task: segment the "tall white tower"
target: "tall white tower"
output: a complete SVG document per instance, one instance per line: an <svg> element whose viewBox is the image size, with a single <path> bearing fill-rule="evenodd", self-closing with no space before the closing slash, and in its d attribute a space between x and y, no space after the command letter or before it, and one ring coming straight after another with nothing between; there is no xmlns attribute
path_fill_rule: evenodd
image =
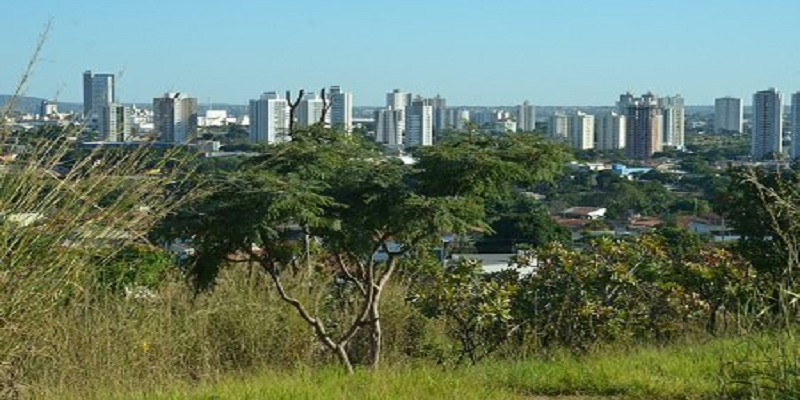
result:
<svg viewBox="0 0 800 400"><path fill-rule="evenodd" d="M595 123L593 115L589 115L579 111L570 117L569 139L573 149L581 150L585 150L594 148L595 134L594 127Z"/></svg>
<svg viewBox="0 0 800 400"><path fill-rule="evenodd" d="M535 107L528 101L524 101L523 104L517 107L517 128L524 132L531 132L535 130L535 124L536 120Z"/></svg>
<svg viewBox="0 0 800 400"><path fill-rule="evenodd" d="M403 111L390 108L386 108L375 111L376 131L376 141L377 141L391 147L400 147L403 143L403 133L400 126L404 126L403 115Z"/></svg>
<svg viewBox="0 0 800 400"><path fill-rule="evenodd" d="M413 101L411 105L406 107L405 112L405 128L403 144L407 147L422 146L429 146L433 144L433 125L434 121L433 114L433 107L428 101L422 100Z"/></svg>
<svg viewBox="0 0 800 400"><path fill-rule="evenodd" d="M321 97L313 92L310 92L305 94L295 110L294 119L295 117L295 126L299 128L305 128L315 124L319 123L322 117L325 103ZM329 125L330 121L330 113L325 115L325 126Z"/></svg>
<svg viewBox="0 0 800 400"><path fill-rule="evenodd" d="M288 101L275 92L266 92L257 100L250 100L250 108L249 112L250 122L250 141L254 143L267 143L271 144L285 139L288 133L289 123L289 108Z"/></svg>
<svg viewBox="0 0 800 400"><path fill-rule="evenodd" d="M659 104L662 109L662 135L663 145L680 149L684 149L684 130L685 122L684 99L679 95L671 97L663 97L659 99Z"/></svg>
<svg viewBox="0 0 800 400"><path fill-rule="evenodd" d="M569 131L570 125L568 116L562 112L556 112L549 118L548 129L548 135L553 139L561 141L567 141L569 138Z"/></svg>
<svg viewBox="0 0 800 400"><path fill-rule="evenodd" d="M597 115L595 119L596 149L601 150L616 150L625 148L626 124L625 116L613 111L608 113Z"/></svg>

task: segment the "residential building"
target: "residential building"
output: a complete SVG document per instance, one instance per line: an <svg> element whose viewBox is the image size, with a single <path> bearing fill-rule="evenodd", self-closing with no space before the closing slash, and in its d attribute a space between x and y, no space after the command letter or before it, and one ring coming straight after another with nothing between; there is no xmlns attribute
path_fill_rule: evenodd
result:
<svg viewBox="0 0 800 400"><path fill-rule="evenodd" d="M446 124L445 128L458 131L462 131L466 128L466 124L470 122L470 111L465 109L451 108L446 109Z"/></svg>
<svg viewBox="0 0 800 400"><path fill-rule="evenodd" d="M662 113L656 97L651 93L647 93L641 97L634 99L627 104L627 108L625 116L626 122L626 138L625 143L626 155L632 158L646 159L651 157L654 153L662 151L663 140L661 135L662 123Z"/></svg>
<svg viewBox="0 0 800 400"><path fill-rule="evenodd" d="M517 107L517 128L524 132L533 132L535 128L536 119L535 108L529 101L524 101L523 104Z"/></svg>
<svg viewBox="0 0 800 400"><path fill-rule="evenodd" d="M386 95L386 108L390 107L394 110L404 110L406 106L411 104L411 94L402 92L400 89L395 89Z"/></svg>
<svg viewBox="0 0 800 400"><path fill-rule="evenodd" d="M390 107L375 111L376 141L391 147L400 147L403 143L403 127L405 126L404 117L404 112L401 110L396 110Z"/></svg>
<svg viewBox="0 0 800 400"><path fill-rule="evenodd" d="M548 136L553 139L560 141L567 141L569 138L569 117L565 113L561 112L556 112L549 118L548 129Z"/></svg>
<svg viewBox="0 0 800 400"><path fill-rule="evenodd" d="M741 98L725 97L721 98L715 99L715 122L714 129L716 133L729 133L734 132L739 133L743 133L743 107Z"/></svg>
<svg viewBox="0 0 800 400"><path fill-rule="evenodd" d="M115 90L115 76L112 74L95 74L88 70L83 73L84 120L87 126L91 129L98 129L103 108L116 101Z"/></svg>
<svg viewBox="0 0 800 400"><path fill-rule="evenodd" d="M685 120L684 99L679 95L671 97L665 97L659 98L659 104L662 110L662 134L663 146L666 146L678 149L684 149L684 130Z"/></svg>
<svg viewBox="0 0 800 400"><path fill-rule="evenodd" d="M306 128L318 123L321 122L326 105L324 100L320 96L313 92L307 92L303 97L294 111L295 124L294 126L298 128ZM326 112L324 124L328 127L330 120L330 114Z"/></svg>
<svg viewBox="0 0 800 400"><path fill-rule="evenodd" d="M258 100L250 100L249 104L250 142L255 143L267 143L271 144L285 139L288 134L289 124L289 108L288 101L280 96L277 92L272 91L263 93Z"/></svg>
<svg viewBox="0 0 800 400"><path fill-rule="evenodd" d="M111 103L103 108L99 124L101 137L107 142L122 142L128 140L131 132L132 116L131 108L117 103Z"/></svg>
<svg viewBox="0 0 800 400"><path fill-rule="evenodd" d="M572 148L578 150L585 150L594 148L595 136L594 126L595 126L594 116L579 111L570 116L569 137L570 143Z"/></svg>
<svg viewBox="0 0 800 400"><path fill-rule="evenodd" d="M618 100L616 104L617 110L621 115L626 115L627 111L629 105L633 104L636 99L634 95L629 92L620 95Z"/></svg>
<svg viewBox="0 0 800 400"><path fill-rule="evenodd" d="M352 132L353 126L353 104L352 93L347 92L343 92L340 86L332 86L328 94L330 103L329 116L331 127L348 133Z"/></svg>
<svg viewBox="0 0 800 400"><path fill-rule="evenodd" d="M423 100L419 99L412 102L411 105L406 107L405 112L405 126L403 142L405 147L425 146L429 146L433 144L433 107L428 100Z"/></svg>
<svg viewBox="0 0 800 400"><path fill-rule="evenodd" d="M782 102L782 94L774 88L766 90L760 91L754 94L753 101L753 106L751 142L751 156L756 159L774 158L782 156L782 144L783 137L782 128L783 123Z"/></svg>
<svg viewBox="0 0 800 400"><path fill-rule="evenodd" d="M58 107L56 102L48 100L43 100L40 105L40 112L39 119L43 121L52 118L58 119Z"/></svg>
<svg viewBox="0 0 800 400"><path fill-rule="evenodd" d="M625 148L626 130L626 122L625 115L613 111L595 116L595 131L596 139L595 148L598 150L608 151L609 150L617 150Z"/></svg>
<svg viewBox="0 0 800 400"><path fill-rule="evenodd" d="M178 143L185 143L194 138L197 133L198 121L198 106L197 99L190 97L184 93L165 93L164 96L153 99L154 122L154 129L156 133L161 141Z"/></svg>
<svg viewBox="0 0 800 400"><path fill-rule="evenodd" d="M405 130L405 114L404 114L406 106L411 105L411 94L403 92L399 89L395 89L386 95L386 107L400 112L400 118L398 127L401 138Z"/></svg>
<svg viewBox="0 0 800 400"><path fill-rule="evenodd" d="M433 123L433 134L438 137L447 127L447 114L446 99L437 94L435 97L427 99L427 104L432 107Z"/></svg>
<svg viewBox="0 0 800 400"><path fill-rule="evenodd" d="M492 132L500 134L510 132L517 132L518 128L517 122L511 119L504 120L495 122L492 128Z"/></svg>

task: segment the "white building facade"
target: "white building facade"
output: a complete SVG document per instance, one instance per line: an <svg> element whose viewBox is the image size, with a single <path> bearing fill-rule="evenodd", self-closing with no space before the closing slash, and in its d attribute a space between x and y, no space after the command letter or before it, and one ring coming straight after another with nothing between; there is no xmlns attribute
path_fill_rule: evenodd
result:
<svg viewBox="0 0 800 400"><path fill-rule="evenodd" d="M406 123L403 121L404 115L403 111L390 108L386 108L375 111L376 141L391 147L398 147L403 145L403 132L402 128Z"/></svg>
<svg viewBox="0 0 800 400"><path fill-rule="evenodd" d="M535 125L536 121L535 106L528 101L524 101L523 104L517 107L517 128L524 132L533 132L536 127Z"/></svg>
<svg viewBox="0 0 800 400"><path fill-rule="evenodd" d="M295 123L295 127L300 128L306 128L318 123L323 122L327 127L330 122L330 113L325 113L325 120L326 121L321 121L325 107L325 102L318 94L311 92L305 94L297 106L294 113Z"/></svg>
<svg viewBox="0 0 800 400"><path fill-rule="evenodd" d="M429 105L427 101L414 101L411 105L406 107L405 112L405 127L403 143L405 147L428 146L433 145L433 129L434 121L433 106Z"/></svg>
<svg viewBox="0 0 800 400"><path fill-rule="evenodd" d="M572 149L583 150L593 149L595 140L595 123L594 116L579 111L570 116L569 138Z"/></svg>
<svg viewBox="0 0 800 400"><path fill-rule="evenodd" d="M561 112L556 112L549 118L548 125L548 136L553 139L560 141L567 141L569 138L570 122L569 117L565 114Z"/></svg>
<svg viewBox="0 0 800 400"><path fill-rule="evenodd" d="M625 116L613 111L608 113L602 114L595 116L595 126L596 144L595 148L602 151L617 150L625 148L626 124Z"/></svg>
<svg viewBox="0 0 800 400"><path fill-rule="evenodd" d="M250 142L255 143L266 143L271 144L283 140L287 137L289 128L289 108L288 101L284 99L275 91L263 93L258 100L250 100L249 114L250 132Z"/></svg>
<svg viewBox="0 0 800 400"><path fill-rule="evenodd" d="M132 121L132 115L131 108L117 103L111 103L103 108L100 120L100 133L103 140L109 142L120 142L127 141L130 137Z"/></svg>
<svg viewBox="0 0 800 400"><path fill-rule="evenodd" d="M685 118L684 99L679 95L669 97L663 97L658 100L662 110L662 134L663 146L666 146L678 149L683 149L685 145L684 140L685 128Z"/></svg>

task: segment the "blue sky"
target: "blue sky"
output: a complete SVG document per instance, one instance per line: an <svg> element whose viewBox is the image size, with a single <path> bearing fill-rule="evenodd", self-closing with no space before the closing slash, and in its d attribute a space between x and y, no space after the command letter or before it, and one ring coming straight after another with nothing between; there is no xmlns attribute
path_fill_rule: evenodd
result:
<svg viewBox="0 0 800 400"><path fill-rule="evenodd" d="M81 100L81 73L85 70L119 73L117 95L124 102L147 101L167 90L186 91L200 100L243 104L265 91L340 85L354 93L356 105L382 105L385 93L395 87L425 95L443 94L451 105L511 105L527 99L538 105L610 105L625 90L684 95L688 104L712 104L715 97L731 95L749 99L754 91L776 86L786 94L800 89L800 1L794 0L604 0L503 0L481 1L433 0L262 0L194 1L184 0L5 0L0 15L0 26L6 36L0 43L0 93L11 93L47 20L53 20L53 29L27 91L28 95L74 101Z"/></svg>

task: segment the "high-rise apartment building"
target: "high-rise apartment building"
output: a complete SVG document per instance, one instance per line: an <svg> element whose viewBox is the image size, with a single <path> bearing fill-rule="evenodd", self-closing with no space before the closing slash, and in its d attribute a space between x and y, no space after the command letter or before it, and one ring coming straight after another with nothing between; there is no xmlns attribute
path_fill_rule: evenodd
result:
<svg viewBox="0 0 800 400"><path fill-rule="evenodd" d="M406 126L403 120L404 116L404 111L390 108L386 108L375 111L376 141L391 147L400 147L403 143L403 132L400 126Z"/></svg>
<svg viewBox="0 0 800 400"><path fill-rule="evenodd" d="M461 131L465 130L466 126L470 121L470 111L465 109L453 108L448 108L446 111L446 124L445 128L452 130Z"/></svg>
<svg viewBox="0 0 800 400"><path fill-rule="evenodd" d="M405 108L411 104L411 94L403 92L399 89L395 89L386 95L386 107L393 110L399 111L400 117L397 128L399 131L400 138L404 135L405 127Z"/></svg>
<svg viewBox="0 0 800 400"><path fill-rule="evenodd" d="M663 125L662 118L662 111L659 106L657 98L651 93L647 93L640 98L635 98L627 103L627 107L625 117L626 132L625 147L627 156L633 158L644 159L652 157L653 154L662 150L663 142L661 131Z"/></svg>
<svg viewBox="0 0 800 400"><path fill-rule="evenodd" d="M447 127L447 112L446 99L437 94L435 97L426 99L426 103L432 107L433 123L433 134L437 137L442 134Z"/></svg>
<svg viewBox="0 0 800 400"><path fill-rule="evenodd" d="M411 94L403 92L399 89L395 89L386 95L386 107L390 107L395 110L404 110L406 106L411 104Z"/></svg>
<svg viewBox="0 0 800 400"><path fill-rule="evenodd" d="M800 92L797 92L792 95L791 116L792 142L791 140L792 148L791 155L792 159L796 159L800 158Z"/></svg>
<svg viewBox="0 0 800 400"><path fill-rule="evenodd" d="M535 128L536 119L535 108L529 101L524 101L523 104L517 107L517 128L524 132L533 132Z"/></svg>
<svg viewBox="0 0 800 400"><path fill-rule="evenodd" d="M352 93L342 91L340 86L332 86L329 91L330 111L329 109L331 127L348 133L352 132L353 126L352 114L353 110L353 104Z"/></svg>
<svg viewBox="0 0 800 400"><path fill-rule="evenodd" d="M569 132L570 124L569 117L562 112L556 112L548 119L548 136L553 139L560 141L567 141L569 138Z"/></svg>
<svg viewBox="0 0 800 400"><path fill-rule="evenodd" d="M321 121L325 107L325 103L321 97L313 92L309 92L304 95L302 99L298 104L294 112L295 124L294 126L300 128L306 128L318 123ZM329 124L330 112L325 115L325 125Z"/></svg>
<svg viewBox="0 0 800 400"><path fill-rule="evenodd" d="M249 105L250 133L250 142L255 143L267 143L271 144L284 140L288 133L289 125L289 108L288 101L275 92L266 92L260 96L258 100L250 100Z"/></svg>
<svg viewBox="0 0 800 400"><path fill-rule="evenodd" d="M585 150L594 148L595 136L595 125L594 116L579 111L570 116L569 135L569 139L572 149Z"/></svg>
<svg viewBox="0 0 800 400"><path fill-rule="evenodd" d="M774 87L767 90L760 91L754 94L753 99L752 129L751 140L751 156L756 159L763 159L773 157L780 157L782 153L782 143L783 137L782 128L783 122L782 95Z"/></svg>
<svg viewBox="0 0 800 400"><path fill-rule="evenodd" d="M662 110L662 134L663 146L666 146L678 149L684 149L684 130L685 122L684 99L679 95L671 97L665 97L659 98L659 104Z"/></svg>
<svg viewBox="0 0 800 400"><path fill-rule="evenodd" d="M405 127L403 143L405 147L428 146L433 145L433 125L434 121L433 108L429 100L425 100L419 99L412 102L410 106L406 106L405 111Z"/></svg>
<svg viewBox="0 0 800 400"><path fill-rule="evenodd" d="M84 120L87 126L92 129L98 129L102 112L105 107L116 101L115 90L115 76L112 74L94 74L89 69L83 73Z"/></svg>
<svg viewBox="0 0 800 400"><path fill-rule="evenodd" d="M616 104L617 112L624 116L627 112L628 106L634 103L636 100L635 96L631 92L627 92L620 95L618 100Z"/></svg>
<svg viewBox="0 0 800 400"><path fill-rule="evenodd" d="M122 142L129 139L132 121L132 112L130 107L115 103L111 103L103 108L101 115L99 127L100 127L100 133L104 141L111 142Z"/></svg>
<svg viewBox="0 0 800 400"><path fill-rule="evenodd" d="M197 133L198 121L198 106L197 99L190 97L184 93L167 93L161 97L153 99L154 122L154 129L161 141L180 143L185 143L194 138Z"/></svg>
<svg viewBox="0 0 800 400"><path fill-rule="evenodd" d="M743 107L741 98L725 97L721 98L715 99L715 122L714 129L716 133L730 133L734 132L739 133L743 133Z"/></svg>
<svg viewBox="0 0 800 400"><path fill-rule="evenodd" d="M626 130L626 120L624 115L612 111L607 113L602 114L595 116L595 127L596 143L595 148L598 150L617 150L625 148Z"/></svg>

